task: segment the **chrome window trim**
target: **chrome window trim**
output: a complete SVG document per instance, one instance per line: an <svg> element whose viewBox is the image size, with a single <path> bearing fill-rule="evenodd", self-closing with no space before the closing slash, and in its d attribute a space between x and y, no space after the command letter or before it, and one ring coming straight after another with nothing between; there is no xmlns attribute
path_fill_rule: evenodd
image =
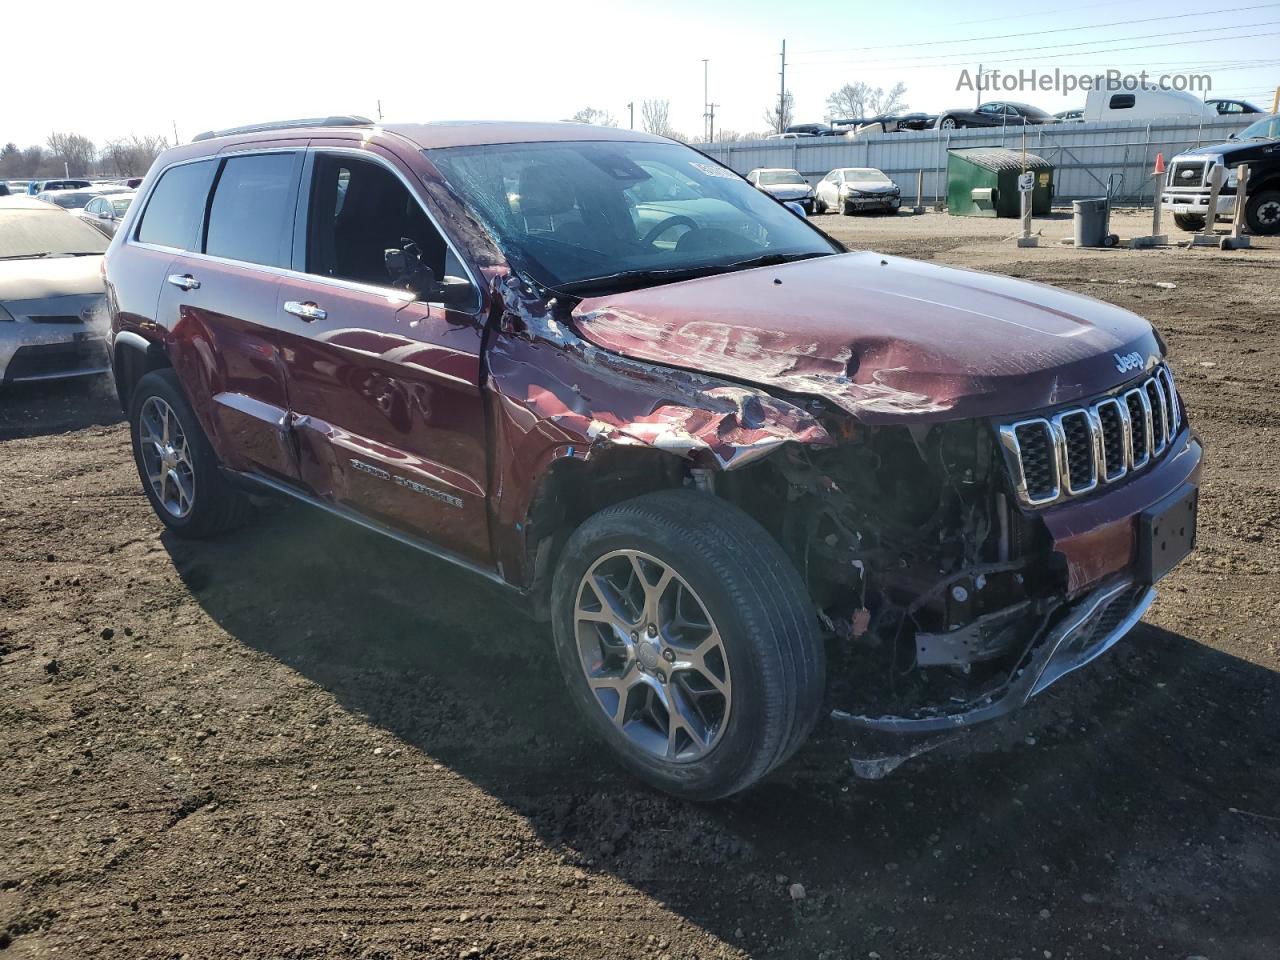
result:
<svg viewBox="0 0 1280 960"><path fill-rule="evenodd" d="M203 261L245 268L288 279L315 282L357 292L381 296L407 304L415 302L477 316L483 311L483 290L471 266L418 195L410 181L397 169L383 158L368 151L349 147L312 146L307 142L300 142L297 146L235 149L178 160L166 165L154 178L140 204L135 200L129 209L139 211L125 233L124 244L147 250L184 256ZM467 274L467 278L476 294L476 305L471 309L448 307L441 301L419 301L405 292L390 286L386 287L285 268L216 256L183 248L143 242L136 237L155 189L165 173L176 167L200 162L217 161L232 156L281 152L346 154L380 163L398 178L422 210ZM302 198L300 184L299 203Z"/></svg>

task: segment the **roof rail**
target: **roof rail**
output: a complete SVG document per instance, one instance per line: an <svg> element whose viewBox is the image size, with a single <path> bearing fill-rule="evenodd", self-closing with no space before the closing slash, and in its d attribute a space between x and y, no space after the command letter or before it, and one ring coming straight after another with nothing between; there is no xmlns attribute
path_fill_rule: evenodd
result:
<svg viewBox="0 0 1280 960"><path fill-rule="evenodd" d="M224 136L253 133L266 132L296 128L338 126L364 126L371 125L372 121L365 117L354 115L339 115L320 118L307 118L254 124L219 130L205 131L193 137L191 142L196 142Z"/></svg>

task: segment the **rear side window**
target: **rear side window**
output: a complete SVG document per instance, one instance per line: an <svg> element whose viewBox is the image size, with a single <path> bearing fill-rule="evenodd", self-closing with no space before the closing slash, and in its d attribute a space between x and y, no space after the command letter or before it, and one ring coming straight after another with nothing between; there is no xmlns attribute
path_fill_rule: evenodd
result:
<svg viewBox="0 0 1280 960"><path fill-rule="evenodd" d="M1123 109L1134 108L1136 101L1136 96L1133 94L1118 94L1111 97L1109 105L1110 109Z"/></svg>
<svg viewBox="0 0 1280 960"><path fill-rule="evenodd" d="M216 168L216 160L206 160L172 167L164 172L152 193L144 213L136 239L142 242L188 250L196 248L198 242L197 231L202 219L210 185Z"/></svg>
<svg viewBox="0 0 1280 960"><path fill-rule="evenodd" d="M207 254L253 263L283 267L289 265L296 183L295 170L297 155L292 152L229 157L218 180L210 208L205 248Z"/></svg>

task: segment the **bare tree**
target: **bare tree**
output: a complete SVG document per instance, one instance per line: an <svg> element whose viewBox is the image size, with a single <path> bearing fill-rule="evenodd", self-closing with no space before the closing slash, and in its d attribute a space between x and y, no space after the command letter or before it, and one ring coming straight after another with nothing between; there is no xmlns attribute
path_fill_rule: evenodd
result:
<svg viewBox="0 0 1280 960"><path fill-rule="evenodd" d="M669 117L670 107L670 100L646 100L642 103L641 118L642 128L647 132L660 136L676 139L681 139L671 126Z"/></svg>
<svg viewBox="0 0 1280 960"><path fill-rule="evenodd" d="M889 115L906 110L908 105L904 98L907 86L900 81L887 91L879 87L874 88L861 80L844 85L827 97L827 108L832 119L853 119L877 115Z"/></svg>
<svg viewBox="0 0 1280 960"><path fill-rule="evenodd" d="M57 163L63 164L65 169L74 175L83 175L92 171L97 152L93 143L89 138L79 134L54 132L47 139L48 149Z"/></svg>
<svg viewBox="0 0 1280 960"><path fill-rule="evenodd" d="M108 141L101 154L101 170L106 174L123 177L144 175L160 152L168 148L168 139L162 136L149 136L139 137L135 136Z"/></svg>
<svg viewBox="0 0 1280 960"><path fill-rule="evenodd" d="M20 177L29 178L39 177L46 162L46 151L42 146L34 145L23 150Z"/></svg>
<svg viewBox="0 0 1280 960"><path fill-rule="evenodd" d="M0 177L15 178L22 176L22 152L15 142L8 142L0 151Z"/></svg>
<svg viewBox="0 0 1280 960"><path fill-rule="evenodd" d="M572 117L568 118L568 122L573 122L610 127L616 127L617 123L614 117L605 110L601 110L591 107L586 107L576 112Z"/></svg>
<svg viewBox="0 0 1280 960"><path fill-rule="evenodd" d="M794 97L788 90L784 96L764 113L764 121L773 133L783 133L793 121Z"/></svg>

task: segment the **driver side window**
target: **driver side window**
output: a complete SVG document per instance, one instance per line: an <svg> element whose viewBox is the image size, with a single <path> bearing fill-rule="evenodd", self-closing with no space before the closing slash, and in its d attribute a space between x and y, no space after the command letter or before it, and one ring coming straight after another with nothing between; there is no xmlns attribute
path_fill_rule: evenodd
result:
<svg viewBox="0 0 1280 960"><path fill-rule="evenodd" d="M393 279L387 265L386 251L416 245L424 265L430 268L436 278L467 276L463 268L417 200L394 173L379 163L345 155L320 153L315 158L308 219L305 272L381 287L393 287Z"/></svg>

